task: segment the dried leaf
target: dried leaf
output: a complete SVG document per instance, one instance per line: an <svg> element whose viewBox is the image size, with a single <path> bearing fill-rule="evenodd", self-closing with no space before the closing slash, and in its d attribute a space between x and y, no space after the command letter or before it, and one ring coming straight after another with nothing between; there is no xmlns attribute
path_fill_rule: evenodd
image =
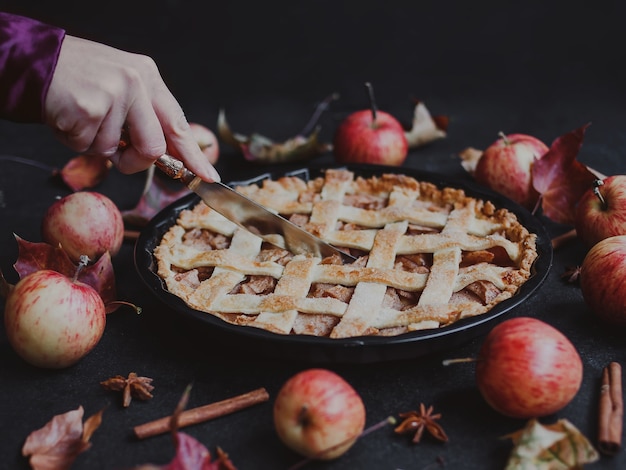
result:
<svg viewBox="0 0 626 470"><path fill-rule="evenodd" d="M94 432L98 429L102 422L102 418L104 410L100 410L99 412L91 416L84 422L83 427L83 436L82 438L84 442L89 442Z"/></svg>
<svg viewBox="0 0 626 470"><path fill-rule="evenodd" d="M180 415L186 407L189 399L191 386L187 386L176 408L171 417L171 422L170 426L172 437L176 447L176 454L173 460L168 464L161 466L151 464L147 464L136 467L132 470L237 470L231 461L226 453L221 448L217 447L217 459L212 462L210 453L204 445L191 436L182 432L178 432L178 420Z"/></svg>
<svg viewBox="0 0 626 470"><path fill-rule="evenodd" d="M76 271L76 267L67 254L59 245L55 247L46 243L29 242L14 234L16 240L18 245L18 257L13 266L21 279L36 271L47 269L53 270L72 277Z"/></svg>
<svg viewBox="0 0 626 470"><path fill-rule="evenodd" d="M72 278L76 274L77 266L70 259L66 252L60 247L55 247L49 244L40 242L29 242L14 234L18 245L18 258L13 266L21 279L36 271L47 269L53 270ZM105 305L116 300L116 288L114 271L110 255L107 251L96 262L81 269L78 275L78 280L94 288L102 298ZM108 314L119 306L115 305L112 311L107 307Z"/></svg>
<svg viewBox="0 0 626 470"><path fill-rule="evenodd" d="M59 173L62 179L69 188L76 192L84 189L91 188L103 181L108 174L113 163L108 159L94 156L79 155L68 162Z"/></svg>
<svg viewBox="0 0 626 470"><path fill-rule="evenodd" d="M449 121L447 116L431 116L430 112L422 102L416 101L412 122L412 126L410 130L405 132L409 148L414 148L425 145L433 141L446 137L448 124Z"/></svg>
<svg viewBox="0 0 626 470"><path fill-rule="evenodd" d="M581 270L581 266L568 266L565 270L560 276L563 281L570 284L579 284L580 274Z"/></svg>
<svg viewBox="0 0 626 470"><path fill-rule="evenodd" d="M93 264L86 267L79 273L78 280L93 287L100 295L107 308L107 314L119 307L119 304L109 308L109 304L117 300L117 296L114 270L110 253L107 251Z"/></svg>
<svg viewBox="0 0 626 470"><path fill-rule="evenodd" d="M179 189L173 189L168 186L169 181L152 171L148 171L146 185L138 204L131 210L122 211L122 215L125 223L140 227L144 226L160 211L172 203L191 192L187 187L183 186Z"/></svg>
<svg viewBox="0 0 626 470"><path fill-rule="evenodd" d="M599 454L584 435L566 419L562 419L551 425L542 425L537 419L531 419L523 429L504 437L512 439L514 446L505 470L556 470L579 469L585 464L599 460Z"/></svg>
<svg viewBox="0 0 626 470"><path fill-rule="evenodd" d="M240 143L240 148L246 160L254 163L267 164L280 163L290 161L302 161L310 159L331 150L331 145L319 142L318 137L321 128L317 127L308 137L298 135L281 143L277 143L259 134L252 134L247 141Z"/></svg>
<svg viewBox="0 0 626 470"><path fill-rule="evenodd" d="M133 470L237 470L228 456L222 449L218 447L216 460L211 461L211 456L207 449L200 443L192 437L181 432L181 444L176 457L167 465L144 464L133 468Z"/></svg>
<svg viewBox="0 0 626 470"><path fill-rule="evenodd" d="M0 272L0 297L2 298L6 298L14 286L8 282L4 276L4 274L1 269Z"/></svg>
<svg viewBox="0 0 626 470"><path fill-rule="evenodd" d="M281 143L276 142L256 132L248 136L232 132L226 120L224 111L220 110L218 122L218 133L221 139L241 151L247 161L262 164L279 163L289 161L303 161L314 157L330 150L331 145L318 142L319 126L308 136L298 135Z"/></svg>
<svg viewBox="0 0 626 470"><path fill-rule="evenodd" d="M554 222L573 225L576 205L585 191L591 186L596 177L588 168L576 159L583 142L584 134L588 126L588 124L561 136L553 142L548 152L532 165L532 179L534 188L539 192L541 205L544 215Z"/></svg>
<svg viewBox="0 0 626 470"><path fill-rule="evenodd" d="M298 135L283 142L277 142L267 137L257 133L246 136L232 131L225 117L225 112L222 108L219 112L217 130L221 140L241 151L247 161L259 164L267 164L307 160L332 150L332 145L319 141L320 126L315 125L321 115L329 106L332 101L339 97L333 93L318 105L315 112L303 130Z"/></svg>
<svg viewBox="0 0 626 470"><path fill-rule="evenodd" d="M474 175L477 164L479 160L483 155L483 151L472 147L468 147L459 154L461 160L461 164L464 169L472 176Z"/></svg>
<svg viewBox="0 0 626 470"><path fill-rule="evenodd" d="M207 470L215 468L211 463L211 459L210 454L206 447L190 435L183 433L178 433L176 457L163 469L172 470L191 470L196 469Z"/></svg>
<svg viewBox="0 0 626 470"><path fill-rule="evenodd" d="M45 426L33 432L27 437L22 449L22 455L29 458L30 465L35 470L62 470L69 469L78 455L91 447L90 439L96 429L101 425L103 410L90 417L83 424L82 420L84 411L81 405L79 408L53 417Z"/></svg>

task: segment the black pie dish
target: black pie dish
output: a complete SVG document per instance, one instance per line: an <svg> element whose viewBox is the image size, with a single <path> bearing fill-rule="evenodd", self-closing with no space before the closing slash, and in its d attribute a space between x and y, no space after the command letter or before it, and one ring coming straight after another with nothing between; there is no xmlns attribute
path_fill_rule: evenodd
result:
<svg viewBox="0 0 626 470"><path fill-rule="evenodd" d="M156 265L153 252L163 235L176 221L180 212L185 209L191 208L199 202L199 197L194 194L187 195L160 211L141 232L135 246L135 266L143 282L158 299L172 309L172 321L187 320L206 331L207 335L216 333L234 349L269 358L286 359L314 363L370 363L414 358L440 351L452 349L483 334L504 316L529 298L542 285L551 267L553 254L550 237L541 222L527 210L504 196L469 182L448 179L443 175L406 168L369 165L347 165L342 167L364 177L389 173L402 173L422 181L428 181L440 187L447 186L463 189L468 196L491 201L499 208L505 208L516 214L521 223L531 232L537 234L538 257L534 264L532 276L520 288L516 295L498 304L488 312L437 329L417 331L389 337L368 336L339 339L301 335L282 335L253 327L230 324L213 315L190 308L182 299L168 292L163 281L156 273ZM318 177L328 167L310 167L288 172L268 172L246 181L233 181L230 185L247 184L286 175L295 175L305 179Z"/></svg>

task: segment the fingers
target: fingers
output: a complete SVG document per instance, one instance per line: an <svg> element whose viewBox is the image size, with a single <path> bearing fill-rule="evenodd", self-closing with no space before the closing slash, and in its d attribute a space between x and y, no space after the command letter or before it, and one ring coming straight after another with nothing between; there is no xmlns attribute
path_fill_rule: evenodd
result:
<svg viewBox="0 0 626 470"><path fill-rule="evenodd" d="M192 133L190 127L181 110L179 120L175 127L163 126L168 144L168 152L173 156L184 161L186 167L202 179L206 181L220 181L220 176L213 166L209 163L206 155L202 152L198 143Z"/></svg>
<svg viewBox="0 0 626 470"><path fill-rule="evenodd" d="M146 56L136 56L134 62L137 72L137 93L126 117L126 127L130 135L131 146L119 154L114 155L113 160L121 171L126 172L139 171L148 167L159 157L167 152L182 160L188 168L201 178L208 181L220 181L219 175L213 166L207 161L192 133L182 109L165 84L154 61Z"/></svg>
<svg viewBox="0 0 626 470"><path fill-rule="evenodd" d="M167 142L167 147L168 153L177 158L182 160L189 169L205 181L220 181L220 176L213 166L209 163L207 158L202 152L195 138L179 104L164 85L156 92L154 108L161 121L162 128Z"/></svg>
<svg viewBox="0 0 626 470"><path fill-rule="evenodd" d="M129 111L125 128L128 133L128 146L113 155L111 158L121 172L130 173L148 168L159 157L167 152L182 160L188 168L201 178L207 181L219 181L220 177L214 167L210 165L195 139L179 105L172 97L170 103L173 103L170 113L166 114L169 119L171 115L178 116L174 121L167 121L164 126L158 119L152 104L145 100L137 101Z"/></svg>
<svg viewBox="0 0 626 470"><path fill-rule="evenodd" d="M161 125L155 113L150 100L145 91L141 89L126 116L126 122L122 124L128 133L130 145L116 152L110 157L120 172L128 174L144 170L150 167L156 159L166 152L166 142ZM117 142L119 142L121 125L117 129Z"/></svg>
<svg viewBox="0 0 626 470"><path fill-rule="evenodd" d="M167 151L184 162L189 169L205 180L219 180L219 176L203 154L193 136L180 106L166 86L154 61L150 57L126 52L87 40L66 36L47 95L45 105L45 121L55 132L61 141L74 150L81 153L109 157L122 173L133 173L147 169L156 159ZM119 149L120 130L124 127L129 131L131 145L123 150Z"/></svg>

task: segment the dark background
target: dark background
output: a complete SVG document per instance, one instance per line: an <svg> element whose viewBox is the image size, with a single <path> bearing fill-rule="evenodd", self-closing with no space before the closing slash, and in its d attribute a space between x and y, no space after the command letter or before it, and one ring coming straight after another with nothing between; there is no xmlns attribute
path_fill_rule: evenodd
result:
<svg viewBox="0 0 626 470"><path fill-rule="evenodd" d="M317 1L313 2L189 2L169 0L92 2L8 0L0 5L3 10L24 14L64 27L69 33L152 56L191 120L215 128L217 113L222 106L233 129L244 134L259 132L279 141L299 133L320 100L334 91L341 95L321 121L323 137L329 140L338 122L350 112L367 106L363 82L372 81L380 108L409 123L413 97L423 100L432 113L450 117L449 137L411 152L405 166L468 179L456 155L467 146L484 148L497 138L498 131L528 133L550 143L555 137L591 122L578 159L605 174L624 173L626 149L625 7L619 2L498 2ZM273 399L281 384L294 373L312 365L324 365L342 374L361 394L368 410L368 425L423 403L434 405L451 440L443 446L427 438L416 446L384 429L368 436L338 461L310 466L321 469L406 469L439 468L433 462L440 455L450 469L502 469L511 445L500 437L522 427L525 422L501 417L484 403L473 382L473 365L442 368L441 359L476 355L482 339L419 358L372 364L321 364L263 356L264 351L240 354L243 344L223 344L206 331L188 325L144 287L133 266L133 245L129 241L115 260L119 296L144 307L139 317L129 310L109 315L104 337L93 352L74 367L59 371L38 370L24 364L13 352L0 330L0 468L28 468L19 452L26 436L56 415L84 405L86 416L106 407L103 424L92 438L93 447L77 459L74 469L120 469L147 462L165 464L174 454L168 435L137 442L129 434L133 426L170 413L188 382L193 384L190 407L216 401L263 386ZM583 388L568 407L543 422L565 417L595 441L600 370L610 361L625 362L624 332L602 326L585 307L578 289L560 281L566 267L581 263L585 251L576 240L557 252L547 281L534 296L509 315L532 315L556 326L572 340L585 361ZM9 280L16 280L12 267L17 254L13 233L31 241L40 241L39 224L46 207L69 191L49 176L49 170L0 159L0 267ZM185 430L212 450L221 445L240 469L287 468L300 459L279 443L271 425L271 404L264 405ZM0 122L0 155L32 159L58 169L75 154L54 140L51 132L42 126ZM154 378L155 398L122 409L117 395L100 390L99 381L132 371ZM109 195L123 210L134 207L143 185L143 175L123 176L114 172L97 190ZM267 170L243 164L241 157L224 144L218 167L225 181ZM588 468L625 468L623 452ZM547 223L552 236L568 229ZM318 162L333 161L326 154Z"/></svg>

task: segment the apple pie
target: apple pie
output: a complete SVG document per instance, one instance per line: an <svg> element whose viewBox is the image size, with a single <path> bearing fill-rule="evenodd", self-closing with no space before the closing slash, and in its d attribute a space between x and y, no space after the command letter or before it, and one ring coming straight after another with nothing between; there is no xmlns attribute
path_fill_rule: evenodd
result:
<svg viewBox="0 0 626 470"><path fill-rule="evenodd" d="M422 329L440 328L466 318L482 314L515 294L531 275L532 265L537 257L536 236L521 224L515 214L488 201L468 196L462 189L438 186L401 174L385 174L369 177L358 176L346 169L329 169L309 181L297 176L286 176L237 187L237 191L276 212L320 238L356 257L355 263L343 264L339 256L323 258L294 254L285 249L280 234L273 237L271 244L250 230L244 230L200 202L180 212L175 223L168 229L154 250L158 272L169 292L183 299L189 307L237 325L261 328L279 334L311 335L338 338L372 335L391 336Z"/></svg>

